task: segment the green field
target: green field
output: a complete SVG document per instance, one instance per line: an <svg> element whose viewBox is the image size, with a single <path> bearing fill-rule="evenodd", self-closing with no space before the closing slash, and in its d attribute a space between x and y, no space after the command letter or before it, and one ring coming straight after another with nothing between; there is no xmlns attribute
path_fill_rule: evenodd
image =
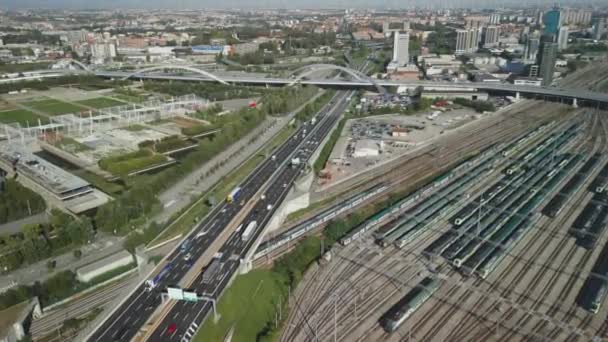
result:
<svg viewBox="0 0 608 342"><path fill-rule="evenodd" d="M31 126L37 126L39 119L43 125L49 122L48 118L41 116L26 110L20 109L13 110L5 111L0 112L0 123L14 123L16 122L20 124L24 127L28 125Z"/></svg>
<svg viewBox="0 0 608 342"><path fill-rule="evenodd" d="M91 150L91 148L71 138L67 137L63 137L61 140L56 143L57 146L62 149L69 152L74 153L86 151Z"/></svg>
<svg viewBox="0 0 608 342"><path fill-rule="evenodd" d="M77 103L86 107L90 107L98 109L106 108L109 107L125 105L126 103L109 98L105 97L101 97L97 98L89 99L87 100L77 101Z"/></svg>
<svg viewBox="0 0 608 342"><path fill-rule="evenodd" d="M70 113L78 113L86 109L79 106L64 102L53 99L46 99L46 100L27 102L22 105L30 107L37 110L48 113L50 115L58 115Z"/></svg>
<svg viewBox="0 0 608 342"><path fill-rule="evenodd" d="M111 97L127 102L136 103L140 103L145 101L145 97L144 96L136 95L129 95L115 92L115 93L110 94Z"/></svg>
<svg viewBox="0 0 608 342"><path fill-rule="evenodd" d="M102 158L98 163L101 168L117 176L124 176L132 172L154 166L155 165L161 164L167 161L167 157L163 155L157 154L149 150L139 150L134 152Z"/></svg>
<svg viewBox="0 0 608 342"><path fill-rule="evenodd" d="M195 341L222 341L234 325L234 333L231 340L235 342L241 341L245 342L256 341L259 333L265 329L269 322L273 322L275 318L275 308L282 296L281 303L285 303L286 297L284 281L278 273L267 270L254 270L244 275L238 276L222 297L217 308L222 318L215 324L212 315L205 322L196 336Z"/></svg>

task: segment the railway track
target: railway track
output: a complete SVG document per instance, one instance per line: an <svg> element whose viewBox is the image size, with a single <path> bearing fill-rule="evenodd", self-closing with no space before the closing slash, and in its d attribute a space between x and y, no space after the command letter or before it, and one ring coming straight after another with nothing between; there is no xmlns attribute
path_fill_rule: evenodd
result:
<svg viewBox="0 0 608 342"><path fill-rule="evenodd" d="M538 229L536 233L527 243L517 258L528 261L517 274L507 287L502 291L501 296L508 298L514 295L514 291L517 286L529 272L533 265L529 262L536 260L542 255L545 250L544 248L536 249L532 257L526 259L523 255L537 243L545 231L551 232L541 245L545 246L556 236L560 235L558 231L562 226L571 216L572 211L579 206L584 197L579 197L575 205L569 207L568 213L562 213L560 221L556 224L549 220L545 221L542 225L544 229ZM567 256L557 268L551 267L541 267L540 272L535 274L530 286L521 294L518 295L516 303L521 304L530 298L530 294L535 290L540 281L544 280L544 276L549 269L553 270L557 274L561 274L567 265L570 257L576 252L576 246L571 246L571 249L566 252ZM556 260L569 240L568 234L563 234L557 248L555 248L547 259L551 261ZM551 292L556 282L549 282L549 288L544 289L540 299L535 302L533 306L536 310L544 303L542 299ZM509 340L515 332L521 333L517 327L523 323L526 319L519 319L514 328L510 329L503 337ZM517 263L511 262L505 270L497 279L502 279L509 275L514 269ZM502 316L501 321L506 321L512 318L516 313L515 309L511 308ZM475 338L480 339L489 338L490 332L481 330ZM482 317L484 317L498 309L498 305L493 303ZM487 302L487 298L483 298L473 307L480 309ZM496 290L497 281L491 285L491 291ZM594 145L590 150L591 154L596 149ZM472 329L471 325L460 325L465 327ZM529 314L525 313L523 318L527 318Z"/></svg>
<svg viewBox="0 0 608 342"><path fill-rule="evenodd" d="M431 328L427 330L427 333L422 340L433 340L439 331L447 322L459 308L457 305L451 304L451 306L443 316L437 320L436 314L442 305L438 305L439 307L432 309L430 313L421 320L423 324L416 329L417 331L424 326L427 320L432 317L434 318L434 324ZM475 291L468 289L462 294L458 296L459 302L464 303L472 296ZM451 297L455 295L457 291L457 289L463 286L455 285L448 291L448 296ZM473 282L473 287L478 287L484 282L478 279ZM456 331L452 331L451 336L457 335L460 330L458 327ZM465 323L458 325L464 330ZM470 312L476 312L474 307ZM472 315L468 318L473 319L471 316L476 316ZM494 290L492 287L490 290Z"/></svg>
<svg viewBox="0 0 608 342"><path fill-rule="evenodd" d="M434 339L439 330L440 330L451 316L458 310L458 306L452 304L450 309L440 318L436 320L433 326L424 337L423 340L430 340ZM450 335L447 339L452 340L465 337L455 337L461 331L465 331L470 332L469 326L471 324L475 325L475 322L471 322L475 316L476 320L477 321L479 315L470 315L468 319L462 323L469 323L469 325L466 324L460 324L456 331L452 331ZM459 302L463 303L467 301L475 291L471 290L466 290L465 293L459 296ZM478 312L475 308L480 306L480 302L485 302L485 299L482 297L474 308L469 310L472 314ZM482 284L482 280L475 280L472 286L477 287ZM498 284L494 284L490 289L492 292ZM450 291L455 291L458 286L454 286ZM453 293L449 292L450 297L454 295ZM438 307L435 311L439 311ZM434 314L430 316L435 316Z"/></svg>
<svg viewBox="0 0 608 342"><path fill-rule="evenodd" d="M510 124L509 127L502 127L499 133L492 132L486 127L470 132L466 137L473 136L472 141L466 138L462 138L462 143L457 146L453 146L442 156L441 151L435 155L431 155L432 160L426 161L427 165L421 166L411 171L414 173L424 167L426 169L446 164L446 159L451 158L462 151L471 150L482 147L488 144L510 136L514 133L521 130L525 120L518 120L517 124L510 123L506 120L500 120L492 125ZM317 308L318 314L327 324L323 325L319 331L325 337L333 331L330 322L333 322L333 302L331 293L337 291L342 287L349 286L344 284L332 284L324 283L319 286L313 286L310 281L297 297L306 298L307 307ZM430 332L425 335L423 340L428 340L436 336L436 332L441 329L441 320L436 321L433 313L439 310L434 307L421 318L412 329L418 332L432 320L435 322ZM365 330L359 338L360 341L367 340L373 335L373 340L383 340L385 334L378 324L373 324L369 329ZM354 321L348 318L340 322L340 338L348 335L350 331L359 328L358 323L361 319ZM294 329L290 323L286 332L281 339L284 341L292 341L296 340L303 326L296 324ZM366 312L361 317L369 317L373 316L373 310L365 310L374 302L378 302L374 295L367 297L359 306L359 312ZM412 177L412 174L403 175L403 170L396 170L392 181L396 183ZM456 285L448 289L447 296L448 298L457 293L461 285ZM350 278L354 276L356 272L351 268L347 267L345 270L346 277ZM376 276L369 280L366 284L373 284L382 276ZM384 297L384 302L375 306L380 307L392 294ZM354 278L355 282L366 276L360 275ZM353 295L349 295L348 290L344 297L352 299ZM333 273L339 269L333 267L329 270ZM388 261L382 258L379 263L382 264ZM344 278L344 275L337 275L336 279ZM425 240L429 239L430 235L425 233ZM392 262L388 266L389 270L394 265ZM404 274L409 270L408 266L403 271ZM449 311L457 310L459 308L450 308ZM315 294L311 295L309 294L315 290ZM484 282L479 280L478 285ZM443 305L435 305L439 308ZM343 312L339 316L344 317ZM452 316L449 314L442 317ZM318 294L324 292L323 296ZM347 320L353 322L348 324ZM456 273L452 271L450 275ZM309 301L309 296L313 297ZM542 120L538 118L537 122ZM384 177L392 176L394 175L388 175ZM324 303L328 305L321 305Z"/></svg>
<svg viewBox="0 0 608 342"><path fill-rule="evenodd" d="M585 249L582 256L578 257L578 261L575 267L576 272L569 275L565 285L561 289L557 296L556 301L552 304L547 313L548 316L553 317L556 315L561 308L561 303L565 302L570 295L576 283L581 276L583 268L585 267L590 260L594 250L587 250ZM608 137L605 120L602 119L600 115L597 115L598 120L602 130L600 133L600 151L605 151L608 146ZM567 323L569 323L576 313L576 305L572 305L567 311L563 320ZM542 334L547 325L547 321L541 321L534 327L532 331L537 334ZM558 337L561 332L559 328L548 331L547 335L550 339L554 339ZM549 282L550 286L552 282L557 282L557 276ZM579 250L576 245L572 248L575 250ZM566 257L565 260L571 260L571 258Z"/></svg>
<svg viewBox="0 0 608 342"><path fill-rule="evenodd" d="M498 132L489 132L486 127L470 134L476 138L471 141L463 140L463 143L451 149L442 155L436 156L425 154L415 156L412 160L416 160L419 158L430 158L430 160L424 160L414 164L408 163L409 170L397 169L375 183L367 183L368 187L385 182L390 184L388 188L398 188L407 182L417 184L434 174L449 168L444 166L457 163L453 156L458 155L462 157L467 151L471 152L504 140L515 137L517 132L521 131L523 123L518 121L517 125L513 125ZM279 249L272 252L271 256L262 258L255 262L256 265L262 265L292 250L296 244L295 239L294 243L286 244ZM370 203L377 203L388 197L388 195L380 195ZM323 230L326 225L322 225L308 233L315 233ZM503 120L491 126L499 125L508 120ZM416 165L412 170L410 165ZM540 123L543 120L538 120L536 124ZM362 206L369 204L369 202L361 205ZM302 235L301 240L307 235Z"/></svg>

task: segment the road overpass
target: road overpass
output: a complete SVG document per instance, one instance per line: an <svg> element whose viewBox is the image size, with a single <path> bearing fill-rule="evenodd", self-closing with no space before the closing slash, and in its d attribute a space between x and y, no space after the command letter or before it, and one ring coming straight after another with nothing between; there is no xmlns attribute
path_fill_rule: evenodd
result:
<svg viewBox="0 0 608 342"><path fill-rule="evenodd" d="M244 73L240 74L236 73L210 72L199 68L195 65L164 65L132 71L121 71L93 70L83 67L79 69L58 69L29 72L20 77L0 79L0 83L14 82L52 77L59 77L70 74L90 74L105 78L118 79L165 80L200 82L217 82L225 84L233 84L275 86L290 86L296 84L312 85L344 89L376 89L396 87L414 88L422 86L425 90L447 92L478 91L487 92L491 94L519 97L528 97L571 104L608 109L608 94L590 91L583 89L572 89L557 87L541 87L518 85L496 82L444 82L409 80L404 81L375 79L367 77L356 70L336 65L333 69L350 75L352 79L337 79L313 78L311 71L320 70L327 70L333 66L325 64L313 64L298 70L301 74L290 77L265 77ZM73 64L65 62L69 66L81 64Z"/></svg>
<svg viewBox="0 0 608 342"><path fill-rule="evenodd" d="M496 94L503 94L518 97L530 97L596 107L608 108L608 94L599 93L580 89L572 89L552 87L541 87L517 85L502 83L444 82L422 81L374 80L374 82L367 79L303 79L296 82L300 84L350 89L365 88L374 88L378 85L385 88L390 87L401 87L414 88L420 86L427 90L444 91L481 91ZM188 81L199 82L216 82L215 78L205 77L201 75L178 73L146 73L134 75L133 73L118 71L96 71L95 75L106 78L123 79L127 77L142 79ZM230 84L266 85L279 86L288 86L294 84L294 78L288 78L249 76L245 72L242 76L228 75L215 75Z"/></svg>

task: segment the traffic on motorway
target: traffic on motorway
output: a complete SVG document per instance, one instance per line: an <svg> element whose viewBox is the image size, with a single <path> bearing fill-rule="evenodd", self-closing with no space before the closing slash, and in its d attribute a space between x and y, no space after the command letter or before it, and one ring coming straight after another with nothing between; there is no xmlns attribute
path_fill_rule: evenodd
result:
<svg viewBox="0 0 608 342"><path fill-rule="evenodd" d="M255 223L253 232L247 233L246 228L240 231L235 231L217 254L214 261L215 267L209 267L196 278L192 284L192 289L199 294L209 298L217 299L227 287L258 236L271 218L278 205L282 202L300 173L304 170L306 163L324 138L325 138L348 104L347 99L353 92L340 92L334 99L334 104L327 114L322 118L311 134L305 129L299 134L306 137L288 164L283 167L276 176L272 178L264 193L264 199L260 199L244 219L238 224L243 228ZM178 301L172 308L150 337L149 341L174 341L189 342L206 317L211 312L212 304L208 301L192 302ZM168 329L175 324L177 329Z"/></svg>
<svg viewBox="0 0 608 342"><path fill-rule="evenodd" d="M133 338L161 303L161 294L168 286L175 285L183 278L193 265L193 261L199 259L203 254L247 203L277 171L281 171L276 177L265 195L265 200L258 202L243 223L258 221L258 226L253 233L253 237L237 243L231 243L232 238L220 251L222 258L231 260L223 265L216 278L212 276L211 289L200 282L202 275L198 277L192 285L196 291L208 291L215 296L219 296L218 288L224 288L230 277L237 269L240 257L255 239L271 214L287 192L292 182L304 166L300 165L293 167L287 164L296 152L302 160L307 160L314 149L325 136L346 106L347 92L339 92L331 101L329 105L323 108L314 120L303 125L267 159L251 173L240 186L235 198L229 198L221 203L193 230L188 238L188 248L177 248L166 258L159 272L144 282L121 303L87 340L92 341L127 341ZM200 322L209 309L205 302L189 303L191 307L187 310L179 310L181 302L167 317L172 317L177 321L160 327L153 335L165 340L169 337L158 332L168 333L170 324L177 324L171 338L182 335L187 336L186 331L190 326L184 327L185 322ZM312 142L314 146L304 146ZM184 254L189 254L187 259Z"/></svg>

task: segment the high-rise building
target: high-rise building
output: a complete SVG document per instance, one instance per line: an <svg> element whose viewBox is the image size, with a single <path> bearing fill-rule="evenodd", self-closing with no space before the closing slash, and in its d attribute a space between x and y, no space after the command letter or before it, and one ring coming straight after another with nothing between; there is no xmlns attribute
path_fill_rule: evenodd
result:
<svg viewBox="0 0 608 342"><path fill-rule="evenodd" d="M457 30L456 45L456 49L455 54L460 55L467 53L473 53L477 51L481 38L481 26L473 25L475 26L462 30Z"/></svg>
<svg viewBox="0 0 608 342"><path fill-rule="evenodd" d="M600 41L604 33L606 25L606 18L594 18L593 24L594 23L593 39Z"/></svg>
<svg viewBox="0 0 608 342"><path fill-rule="evenodd" d="M559 29L561 25L561 14L560 9L556 7L546 12L543 18L544 26L545 24L544 33L546 35L550 35L557 36Z"/></svg>
<svg viewBox="0 0 608 342"><path fill-rule="evenodd" d="M461 55L467 52L467 48L468 30L457 30L456 33L457 34L456 39L456 43L455 54L457 55Z"/></svg>
<svg viewBox="0 0 608 342"><path fill-rule="evenodd" d="M500 27L498 26L489 26L485 28L484 29L484 36L483 45L485 48L489 48L497 46L499 42L500 31Z"/></svg>
<svg viewBox="0 0 608 342"><path fill-rule="evenodd" d="M489 21L490 25L496 25L500 24L501 19L501 15L497 13L493 13L490 15L490 19Z"/></svg>
<svg viewBox="0 0 608 342"><path fill-rule="evenodd" d="M396 31L394 34L393 62L397 62L398 66L403 66L409 64L409 33L405 32Z"/></svg>
<svg viewBox="0 0 608 342"><path fill-rule="evenodd" d="M589 25L591 22L592 13L590 10L578 9L567 9L562 11L562 23L569 25Z"/></svg>
<svg viewBox="0 0 608 342"><path fill-rule="evenodd" d="M542 79L542 86L550 86L553 80L553 76L557 57L558 44L553 42L548 39L542 39L541 41L539 65L539 75Z"/></svg>
<svg viewBox="0 0 608 342"><path fill-rule="evenodd" d="M540 44L540 39L536 36L533 35L528 38L524 55L524 59L528 62L536 62Z"/></svg>
<svg viewBox="0 0 608 342"><path fill-rule="evenodd" d="M558 50L561 51L567 48L568 42L569 31L568 26L564 26L560 27L557 41L558 45Z"/></svg>

